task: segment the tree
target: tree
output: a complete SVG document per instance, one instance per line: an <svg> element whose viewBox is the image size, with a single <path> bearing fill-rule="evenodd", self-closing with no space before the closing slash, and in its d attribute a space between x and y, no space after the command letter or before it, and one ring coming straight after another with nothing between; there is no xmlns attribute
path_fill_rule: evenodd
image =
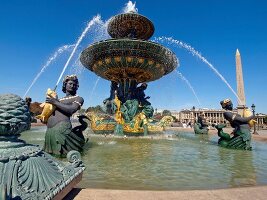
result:
<svg viewBox="0 0 267 200"><path fill-rule="evenodd" d="M79 110L78 111L79 114L84 114L86 111L86 109L82 108Z"/></svg>
<svg viewBox="0 0 267 200"><path fill-rule="evenodd" d="M86 110L86 112L93 112L98 113L102 113L103 111L100 105L98 105L94 107L88 107Z"/></svg>
<svg viewBox="0 0 267 200"><path fill-rule="evenodd" d="M162 115L163 116L171 116L171 112L168 110L163 110Z"/></svg>
<svg viewBox="0 0 267 200"><path fill-rule="evenodd" d="M176 117L174 116L172 116L172 117L175 123L176 122L178 121Z"/></svg>
<svg viewBox="0 0 267 200"><path fill-rule="evenodd" d="M159 113L155 113L157 114L154 114L153 119L159 121L161 120L163 116Z"/></svg>
<svg viewBox="0 0 267 200"><path fill-rule="evenodd" d="M30 104L30 112L31 112L33 116L40 115L42 112L43 108L41 107L40 106L41 103L38 102L34 102Z"/></svg>

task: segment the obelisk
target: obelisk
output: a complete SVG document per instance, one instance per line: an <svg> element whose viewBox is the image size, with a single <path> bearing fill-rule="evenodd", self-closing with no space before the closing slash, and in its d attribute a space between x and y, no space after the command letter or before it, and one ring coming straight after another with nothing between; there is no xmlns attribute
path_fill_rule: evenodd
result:
<svg viewBox="0 0 267 200"><path fill-rule="evenodd" d="M236 74L237 86L238 104L237 108L238 110L238 115L239 113L242 117L243 115L244 109L246 106L245 94L244 87L243 75L242 68L241 58L238 48L236 51Z"/></svg>

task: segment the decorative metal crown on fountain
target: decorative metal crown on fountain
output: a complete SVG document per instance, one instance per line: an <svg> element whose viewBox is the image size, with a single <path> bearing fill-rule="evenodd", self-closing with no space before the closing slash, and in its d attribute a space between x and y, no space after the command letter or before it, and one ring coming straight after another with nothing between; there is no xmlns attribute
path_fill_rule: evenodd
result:
<svg viewBox="0 0 267 200"><path fill-rule="evenodd" d="M110 39L98 42L91 45L82 52L80 59L82 64L87 68L95 73L102 78L120 83L124 83L133 81L137 83L154 81L171 72L177 67L178 61L174 53L161 45L147 40L153 35L154 31L153 23L145 17L135 12L126 13L117 15L111 18L108 25L108 33L114 39Z"/></svg>

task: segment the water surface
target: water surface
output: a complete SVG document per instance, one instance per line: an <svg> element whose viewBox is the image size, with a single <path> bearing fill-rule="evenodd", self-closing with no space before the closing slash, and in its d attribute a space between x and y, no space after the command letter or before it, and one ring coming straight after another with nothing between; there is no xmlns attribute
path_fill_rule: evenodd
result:
<svg viewBox="0 0 267 200"><path fill-rule="evenodd" d="M223 148L217 146L218 136L196 135L192 132L187 133L170 131L163 136L150 138L116 138L111 136L103 137L89 136L90 140L86 147L86 151L82 154L82 159L86 167L82 180L79 184L80 187L119 189L160 190L209 189L239 187L261 185L267 184L267 144L263 142L253 142L253 151L230 150ZM25 139L28 143L37 144L42 146L44 141L45 127L34 127L29 131L22 133L21 139Z"/></svg>

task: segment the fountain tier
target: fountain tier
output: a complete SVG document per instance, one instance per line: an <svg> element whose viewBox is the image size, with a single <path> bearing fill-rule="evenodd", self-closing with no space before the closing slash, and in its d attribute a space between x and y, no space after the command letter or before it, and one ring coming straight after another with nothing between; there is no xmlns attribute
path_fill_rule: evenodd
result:
<svg viewBox="0 0 267 200"><path fill-rule="evenodd" d="M148 39L153 35L154 31L154 26L152 22L147 18L139 14L135 13L127 13L118 15L112 17L108 25L108 31L109 35L113 38L135 38L147 40Z"/></svg>
<svg viewBox="0 0 267 200"><path fill-rule="evenodd" d="M94 72L99 76L103 78L108 80L112 80L118 82L122 79L130 79L135 80L140 83L141 82L147 82L156 80L167 74L171 72L177 67L178 61L174 53L168 49L154 42L131 39L112 39L108 40L102 41L93 44L83 51L80 58L81 62L85 67Z"/></svg>

